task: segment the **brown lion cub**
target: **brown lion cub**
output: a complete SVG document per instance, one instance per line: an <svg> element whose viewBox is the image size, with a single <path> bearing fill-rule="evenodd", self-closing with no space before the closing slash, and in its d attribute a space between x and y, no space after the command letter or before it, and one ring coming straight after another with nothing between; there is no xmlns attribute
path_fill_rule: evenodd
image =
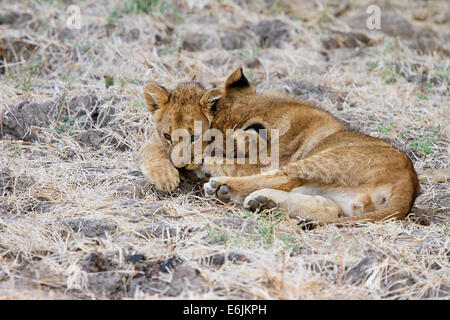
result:
<svg viewBox="0 0 450 320"><path fill-rule="evenodd" d="M242 69L238 67L227 80L223 90L214 89L206 93L205 97L214 97L217 111L212 122L213 126L223 132L229 129L250 127L270 130L279 129L279 168L264 172L255 172L255 167L262 169L269 166L241 164L215 164L205 160L203 170L211 175L210 181L204 185L205 192L225 201L230 200L242 202L245 207L251 210L271 209L277 207L287 212L290 217L313 221L320 224L333 223L361 220L376 221L392 217L404 218L412 206L419 189L417 175L409 158L403 153L384 141L351 130L329 113L293 96L273 93L257 93L242 73Z"/></svg>
<svg viewBox="0 0 450 320"><path fill-rule="evenodd" d="M143 145L138 154L138 165L145 177L160 191L172 191L177 188L180 182L180 174L178 169L183 168L189 170L196 170L201 166L197 164L177 164L171 159L176 158L175 151L175 146L183 141L175 141L173 134L178 129L185 129L191 132L191 144L202 143L199 135L193 135L194 125L195 120L203 124L202 130L206 131L211 125L213 119L208 107L201 106L199 102L206 92L200 84L191 82L181 83L174 90L169 90L153 82L147 84L144 90L144 96L149 110L152 114L154 123L149 140Z"/></svg>

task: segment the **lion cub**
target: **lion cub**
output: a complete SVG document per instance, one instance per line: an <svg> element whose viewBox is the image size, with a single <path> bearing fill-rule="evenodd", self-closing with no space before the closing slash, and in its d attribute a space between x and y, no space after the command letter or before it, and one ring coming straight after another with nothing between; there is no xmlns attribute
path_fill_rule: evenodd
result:
<svg viewBox="0 0 450 320"><path fill-rule="evenodd" d="M203 124L202 130L205 131L211 126L212 116L208 106L203 106L198 103L206 92L200 84L191 82L183 83L179 84L174 90L169 90L161 86L154 82L150 82L144 89L144 96L149 110L152 114L154 123L149 140L143 145L138 154L138 165L145 177L160 191L172 191L177 188L180 182L180 174L179 169L196 170L201 165L192 163L187 165L182 163L178 164L172 160L176 157L175 151L177 145L183 141L176 141L173 136L177 129L184 129L191 132L190 144L203 143L198 135L193 135L194 127L194 122L198 121Z"/></svg>
<svg viewBox="0 0 450 320"><path fill-rule="evenodd" d="M209 161L203 165L203 169L213 177L204 186L205 193L226 201L230 200L242 202L245 207L251 210L271 209L277 207L287 212L291 217L314 221L319 224L334 223L359 220L376 221L392 217L403 218L409 211L413 204L419 188L417 176L410 159L403 153L384 141L351 130L327 112L290 95L273 93L257 93L242 73L242 69L238 67L227 80L223 90L211 90L205 94L216 97L215 103L218 113L214 118L213 125L224 133L226 129L249 126L269 130L279 129L280 134L279 141L279 168L264 172L255 172L255 165L214 163ZM260 170L269 167L260 165Z"/></svg>

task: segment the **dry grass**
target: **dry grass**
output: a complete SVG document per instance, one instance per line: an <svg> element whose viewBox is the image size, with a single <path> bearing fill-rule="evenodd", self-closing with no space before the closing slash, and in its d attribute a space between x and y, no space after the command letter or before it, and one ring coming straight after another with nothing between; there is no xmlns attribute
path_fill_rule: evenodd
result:
<svg viewBox="0 0 450 320"><path fill-rule="evenodd" d="M64 30L66 4L62 1L2 1L0 13L17 12L18 16L0 19L0 104L0 299L193 298L218 299L448 299L450 295L449 235L450 231L448 171L434 171L449 166L449 60L448 56L449 4L445 2L391 1L393 9L382 9L382 14L396 12L419 29L432 28L438 37L425 45L413 35L390 36L389 32L368 32L372 46L361 43L351 49L353 36L346 33L355 29L346 17L363 13L369 1L349 1L350 7L334 5L332 1L295 2L287 4L282 1L189 1L176 3L160 0L151 14L127 11L125 4L134 2L86 1L81 4L82 30ZM151 119L143 104L142 86L150 78L171 87L183 80L199 80L209 88L220 84L237 65L242 65L250 79L261 89L281 89L311 100L362 132L389 140L408 154L422 177L422 191L409 219L340 228L330 226L303 232L296 224L277 211L257 217L235 205L223 205L204 199L199 186L187 181L173 194L157 194L136 170L135 153L148 135ZM280 23L268 22L276 36L258 37L258 23L279 18ZM15 116L24 129L19 137L9 123ZM226 51L227 41L244 42L243 48Z"/></svg>

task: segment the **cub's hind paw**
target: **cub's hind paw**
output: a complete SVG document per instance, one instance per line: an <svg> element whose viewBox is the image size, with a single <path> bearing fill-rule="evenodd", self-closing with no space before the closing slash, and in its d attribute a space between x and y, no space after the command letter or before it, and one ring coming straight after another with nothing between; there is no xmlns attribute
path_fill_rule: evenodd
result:
<svg viewBox="0 0 450 320"><path fill-rule="evenodd" d="M224 202L227 202L231 200L230 190L228 186L226 185L219 185L214 179L210 179L210 181L204 184L204 188L205 194L216 197L220 200Z"/></svg>
<svg viewBox="0 0 450 320"><path fill-rule="evenodd" d="M252 193L245 199L244 204L244 208L249 210L252 211L257 211L269 210L274 208L278 206L275 202L264 195L256 193Z"/></svg>

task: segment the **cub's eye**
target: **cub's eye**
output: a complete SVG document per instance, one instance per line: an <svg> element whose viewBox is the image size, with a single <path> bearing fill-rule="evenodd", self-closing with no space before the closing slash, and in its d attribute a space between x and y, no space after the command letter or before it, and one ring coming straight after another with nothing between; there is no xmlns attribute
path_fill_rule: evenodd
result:
<svg viewBox="0 0 450 320"><path fill-rule="evenodd" d="M164 133L163 136L167 141L171 141L171 137L168 133Z"/></svg>
<svg viewBox="0 0 450 320"><path fill-rule="evenodd" d="M200 135L191 135L191 142L197 141L200 137Z"/></svg>

